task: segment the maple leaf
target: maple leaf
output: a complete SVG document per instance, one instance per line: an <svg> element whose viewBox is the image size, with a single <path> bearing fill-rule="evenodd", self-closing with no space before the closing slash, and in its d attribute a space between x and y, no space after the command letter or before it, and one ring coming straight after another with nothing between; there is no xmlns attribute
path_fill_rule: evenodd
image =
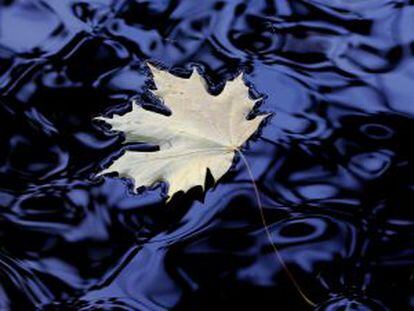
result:
<svg viewBox="0 0 414 311"><path fill-rule="evenodd" d="M133 103L132 111L121 115L115 115L111 118L97 117L111 125L112 129L123 132L127 142L143 142L159 145L159 151L150 152L132 151L128 150L109 167L101 173L118 172L121 177L131 178L135 184L135 188L142 186L150 186L159 181L169 182L168 194L170 199L176 192L186 191L195 186L204 186L208 168L216 182L221 177L230 169L235 154L243 143L256 131L266 115L260 115L251 120L245 119L254 106L256 101L249 98L248 87L244 84L241 74L232 81L227 82L223 91L217 96L210 95L206 90L206 86L203 79L194 68L189 79L180 78L149 65L157 89L152 92L161 99L172 112L171 116L167 116L147 110Z"/></svg>

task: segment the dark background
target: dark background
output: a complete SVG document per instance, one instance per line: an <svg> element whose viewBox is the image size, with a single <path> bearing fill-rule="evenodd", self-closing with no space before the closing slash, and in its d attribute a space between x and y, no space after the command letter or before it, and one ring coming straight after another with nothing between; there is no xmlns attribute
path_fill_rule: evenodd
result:
<svg viewBox="0 0 414 311"><path fill-rule="evenodd" d="M130 182L114 176L95 178L95 174L123 151L122 135L108 131L93 117L129 111L131 100L157 106L148 95L150 77L144 61L160 64L175 74L185 76L195 64L206 79L211 93L218 94L226 81L243 71L252 89L252 97L265 96L258 111L274 113L257 138L247 144L246 156L252 166L274 242L304 293L317 305L316 310L414 310L413 136L414 132L414 1L405 0L273 0L235 1L163 0L86 1L64 0L1 0L0 5L0 310L315 310L301 298L273 254L261 222L252 186L243 163L237 158L231 171L204 195L198 187L166 204L161 195L167 185L159 185L133 195Z"/></svg>

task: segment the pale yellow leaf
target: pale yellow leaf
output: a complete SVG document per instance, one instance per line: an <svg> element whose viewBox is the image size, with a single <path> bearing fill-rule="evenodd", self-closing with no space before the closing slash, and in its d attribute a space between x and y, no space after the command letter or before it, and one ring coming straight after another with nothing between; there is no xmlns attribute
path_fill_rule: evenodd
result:
<svg viewBox="0 0 414 311"><path fill-rule="evenodd" d="M158 145L160 150L153 152L127 151L108 168L101 173L118 172L121 177L127 177L133 180L136 188L143 186L150 186L159 181L166 181L169 185L168 195L170 196L179 191L186 191L195 186L204 186L208 168L216 181L220 178L230 169L236 150L255 132L262 121L266 116L262 115L250 120L245 119L256 102L248 97L248 88L244 83L241 75L227 83L223 91L217 96L213 96L208 93L204 81L197 71L193 70L191 77L186 79L175 76L149 65L157 88L153 93L161 99L172 112L171 116L167 116L147 110L134 104L131 112L109 118L101 117L97 118L110 124L113 129L124 133L127 142L144 142Z"/></svg>

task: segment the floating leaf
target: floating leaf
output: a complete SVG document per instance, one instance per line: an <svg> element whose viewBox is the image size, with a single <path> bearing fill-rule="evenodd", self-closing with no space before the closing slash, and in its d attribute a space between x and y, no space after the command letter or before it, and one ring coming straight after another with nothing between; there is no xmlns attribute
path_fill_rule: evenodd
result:
<svg viewBox="0 0 414 311"><path fill-rule="evenodd" d="M249 98L248 88L244 83L241 75L227 83L223 91L217 96L213 96L206 91L206 86L201 76L194 69L189 79L180 78L149 65L152 72L157 89L153 93L161 99L172 112L171 116L167 116L147 110L134 104L131 111L122 115L114 115L113 118L97 117L111 125L112 129L123 132L127 142L143 142L159 145L159 151L149 152L132 151L128 150L109 167L101 173L118 172L120 176L131 178L135 184L135 188L142 186L150 186L159 181L166 181L169 185L168 193L170 197L179 191L186 191L195 186L204 186L208 168L216 181L220 178L230 169L235 154L243 143L257 130L261 122L266 116L262 115L250 120L246 118L254 106L256 101Z"/></svg>

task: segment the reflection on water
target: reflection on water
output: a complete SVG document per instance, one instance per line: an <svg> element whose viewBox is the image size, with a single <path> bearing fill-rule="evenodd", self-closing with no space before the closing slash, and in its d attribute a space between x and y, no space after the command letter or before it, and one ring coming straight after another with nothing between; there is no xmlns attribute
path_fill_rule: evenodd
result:
<svg viewBox="0 0 414 311"><path fill-rule="evenodd" d="M0 10L0 310L237 310L408 310L414 307L414 245L412 135L414 128L414 2L407 0L322 0L192 1L100 0L90 1L2 0ZM175 197L167 206L160 195L166 185L160 185L134 196L130 182L115 177L93 178L102 167L122 153L122 136L105 130L92 120L96 115L127 112L132 100L156 105L148 95L149 76L144 61L160 63L180 75L188 73L192 65L198 66L208 81L210 92L215 94L241 70L246 71L246 79L253 87L252 96L265 95L259 110L275 113L256 140L249 142L246 154L255 174L274 243L303 290L318 305L315 309L304 302L274 257L260 219L252 185L243 162L237 160L232 170L203 196L199 188Z"/></svg>

